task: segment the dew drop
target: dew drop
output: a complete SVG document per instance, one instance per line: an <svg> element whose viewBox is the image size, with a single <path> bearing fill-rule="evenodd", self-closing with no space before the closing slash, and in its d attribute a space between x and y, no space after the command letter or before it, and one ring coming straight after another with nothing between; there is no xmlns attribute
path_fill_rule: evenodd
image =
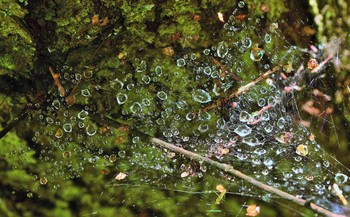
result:
<svg viewBox="0 0 350 217"><path fill-rule="evenodd" d="M92 136L96 134L97 130L97 126L93 125L95 124L89 123L87 127L86 128L86 133L88 136Z"/></svg>
<svg viewBox="0 0 350 217"><path fill-rule="evenodd" d="M81 94L85 97L89 97L90 95L90 91L87 89L83 89L82 91L81 89Z"/></svg>
<svg viewBox="0 0 350 217"><path fill-rule="evenodd" d="M167 99L167 95L164 91L160 91L157 93L157 97L162 100L166 100Z"/></svg>
<svg viewBox="0 0 350 217"><path fill-rule="evenodd" d="M341 173L337 173L335 176L334 180L335 178L335 180L338 184L342 184L348 181L348 176L344 175L346 174Z"/></svg>
<svg viewBox="0 0 350 217"><path fill-rule="evenodd" d="M217 53L218 57L223 58L228 54L229 49L227 43L224 41L223 41L219 43L217 49Z"/></svg>
<svg viewBox="0 0 350 217"><path fill-rule="evenodd" d="M118 152L118 156L122 158L124 158L126 154L127 153L123 150L121 150Z"/></svg>
<svg viewBox="0 0 350 217"><path fill-rule="evenodd" d="M110 81L110 87L115 90L119 90L123 88L124 84L123 82L118 79L114 79L116 80Z"/></svg>
<svg viewBox="0 0 350 217"><path fill-rule="evenodd" d="M207 103L211 101L211 97L209 93L202 89L197 89L192 92L192 96L195 101L201 103Z"/></svg>
<svg viewBox="0 0 350 217"><path fill-rule="evenodd" d="M113 154L109 156L109 161L111 162L115 162L117 160L117 156L114 154Z"/></svg>
<svg viewBox="0 0 350 217"><path fill-rule="evenodd" d="M80 111L78 114L78 118L82 120L83 120L88 116L88 112L84 110Z"/></svg>
<svg viewBox="0 0 350 217"><path fill-rule="evenodd" d="M266 43L270 43L272 39L270 34L265 34L264 39L264 40Z"/></svg>
<svg viewBox="0 0 350 217"><path fill-rule="evenodd" d="M247 111L243 111L240 113L239 120L242 122L247 122L251 117L251 116Z"/></svg>
<svg viewBox="0 0 350 217"><path fill-rule="evenodd" d="M63 152L63 157L65 158L69 158L71 156L71 152L70 151L67 151Z"/></svg>
<svg viewBox="0 0 350 217"><path fill-rule="evenodd" d="M60 104L59 100L55 99L54 101L53 99L52 105L54 108L59 109L61 105Z"/></svg>
<svg viewBox="0 0 350 217"><path fill-rule="evenodd" d="M181 58L177 60L177 66L179 67L183 67L186 63L186 61L182 58Z"/></svg>
<svg viewBox="0 0 350 217"><path fill-rule="evenodd" d="M161 76L162 74L162 70L161 65L160 67L159 65L155 67L155 73L157 76Z"/></svg>
<svg viewBox="0 0 350 217"><path fill-rule="evenodd" d="M240 125L233 131L239 135L239 136L244 137L248 135L252 132L252 129L246 125Z"/></svg>
<svg viewBox="0 0 350 217"><path fill-rule="evenodd" d="M254 61L259 61L263 58L264 52L265 51L261 48L257 47L253 47L251 50L250 55L250 59Z"/></svg>
<svg viewBox="0 0 350 217"><path fill-rule="evenodd" d="M64 131L67 132L72 132L72 125L69 123L65 123L63 126Z"/></svg>
<svg viewBox="0 0 350 217"><path fill-rule="evenodd" d="M245 138L244 138L242 142L248 145L249 146L254 147L258 145L263 144L254 136L250 136ZM246 134L247 135L250 133Z"/></svg>
<svg viewBox="0 0 350 217"><path fill-rule="evenodd" d="M210 53L210 49L204 49L203 53L206 55L209 55Z"/></svg>
<svg viewBox="0 0 350 217"><path fill-rule="evenodd" d="M242 48L246 49L251 47L252 43L251 39L248 37L244 37L242 40Z"/></svg>
<svg viewBox="0 0 350 217"><path fill-rule="evenodd" d="M130 107L130 111L135 114L137 113L141 113L142 111L142 107L140 103L136 102L134 102Z"/></svg>
<svg viewBox="0 0 350 217"><path fill-rule="evenodd" d="M42 177L42 179L41 177L39 181L41 185L46 185L48 183L48 179L46 177Z"/></svg>
<svg viewBox="0 0 350 217"><path fill-rule="evenodd" d="M117 101L119 105L124 104L127 100L128 98L126 94L122 93L118 93L116 97Z"/></svg>
<svg viewBox="0 0 350 217"><path fill-rule="evenodd" d="M198 126L198 130L202 133L206 132L209 128L210 127L206 124L201 124Z"/></svg>

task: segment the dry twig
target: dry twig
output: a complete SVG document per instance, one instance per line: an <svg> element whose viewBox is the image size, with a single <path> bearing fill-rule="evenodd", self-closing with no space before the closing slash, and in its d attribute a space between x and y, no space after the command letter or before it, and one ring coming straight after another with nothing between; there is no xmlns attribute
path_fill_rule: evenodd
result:
<svg viewBox="0 0 350 217"><path fill-rule="evenodd" d="M320 214L332 217L346 217L346 215L338 214L332 212L328 210L313 203L309 203L304 199L302 199L288 193L265 184L235 169L230 165L212 160L208 158L195 153L176 146L172 144L166 142L157 138L153 138L149 141L157 145L183 155L186 157L198 162L204 162L224 171L227 173L240 178L247 182L248 182L257 187L264 190L277 195L284 199L290 200L291 201L302 206L310 206L311 209Z"/></svg>

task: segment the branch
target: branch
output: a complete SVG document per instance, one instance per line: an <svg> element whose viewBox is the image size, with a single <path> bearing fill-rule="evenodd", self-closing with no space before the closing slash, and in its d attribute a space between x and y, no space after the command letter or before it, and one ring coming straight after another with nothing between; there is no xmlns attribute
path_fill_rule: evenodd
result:
<svg viewBox="0 0 350 217"><path fill-rule="evenodd" d="M226 172L227 173L240 178L263 190L273 193L283 198L291 201L302 206L310 206L311 209L320 214L332 217L346 217L346 215L338 214L332 212L313 203L309 203L305 200L297 197L288 193L265 184L239 171L235 169L230 165L222 163L212 160L208 158L176 146L172 144L168 143L157 138L153 138L149 141L152 143L162 147L184 155L189 158L198 162L205 162L213 166Z"/></svg>
<svg viewBox="0 0 350 217"><path fill-rule="evenodd" d="M259 76L258 78L244 86L240 87L238 90L231 94L227 97L223 99L218 101L215 103L211 104L204 108L205 111L210 110L216 108L220 106L229 100L238 96L249 90L252 87L258 83L265 79L272 74L279 70L280 68L281 67L277 66L272 69Z"/></svg>

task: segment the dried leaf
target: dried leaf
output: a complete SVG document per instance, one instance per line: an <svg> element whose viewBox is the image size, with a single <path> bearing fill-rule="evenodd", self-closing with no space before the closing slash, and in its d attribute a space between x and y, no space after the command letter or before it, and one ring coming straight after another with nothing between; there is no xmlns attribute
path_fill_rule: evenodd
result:
<svg viewBox="0 0 350 217"><path fill-rule="evenodd" d="M217 189L220 193L225 192L226 192L226 190L223 185L219 184L221 185L217 185L216 187L216 191Z"/></svg>
<svg viewBox="0 0 350 217"><path fill-rule="evenodd" d="M217 185L216 188L220 193L220 194L217 199L216 198L215 204L217 204L217 205L221 203L222 200L225 195L227 190L225 189L223 185L219 184L221 185Z"/></svg>
<svg viewBox="0 0 350 217"><path fill-rule="evenodd" d="M297 147L296 152L297 154L304 157L305 156L308 154L308 147L305 145L301 144Z"/></svg>
<svg viewBox="0 0 350 217"><path fill-rule="evenodd" d="M223 17L223 13L219 12L217 13L218 15L218 17L220 21L224 23L225 21Z"/></svg>
<svg viewBox="0 0 350 217"><path fill-rule="evenodd" d="M181 174L181 178L184 178L188 176L189 174L190 173L186 171L182 173Z"/></svg>
<svg viewBox="0 0 350 217"><path fill-rule="evenodd" d="M260 206L259 206L255 204L251 204L250 206L249 204L246 210L246 215L249 216L257 216L260 212Z"/></svg>
<svg viewBox="0 0 350 217"><path fill-rule="evenodd" d="M119 181L119 180L123 180L127 175L124 173L121 172L114 178Z"/></svg>

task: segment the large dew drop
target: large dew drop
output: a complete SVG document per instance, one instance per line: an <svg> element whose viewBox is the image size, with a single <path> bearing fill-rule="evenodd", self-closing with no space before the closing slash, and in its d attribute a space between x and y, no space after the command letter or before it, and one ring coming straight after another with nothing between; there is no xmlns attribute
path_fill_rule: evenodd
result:
<svg viewBox="0 0 350 217"><path fill-rule="evenodd" d="M202 89L197 89L192 92L192 96L195 101L198 102L203 103L207 103L211 101L211 97L209 93Z"/></svg>
<svg viewBox="0 0 350 217"><path fill-rule="evenodd" d="M233 131L239 135L239 136L244 137L248 135L252 132L252 129L246 125L240 125Z"/></svg>

